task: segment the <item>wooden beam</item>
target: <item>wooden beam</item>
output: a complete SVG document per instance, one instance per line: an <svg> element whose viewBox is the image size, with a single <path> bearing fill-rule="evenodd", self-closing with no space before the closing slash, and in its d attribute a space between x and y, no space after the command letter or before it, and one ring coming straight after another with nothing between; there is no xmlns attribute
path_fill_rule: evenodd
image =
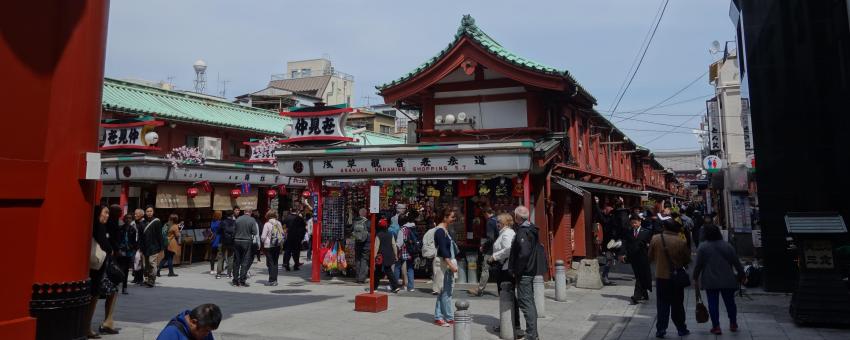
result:
<svg viewBox="0 0 850 340"><path fill-rule="evenodd" d="M522 92L518 92L516 93L511 93L488 95L483 95L459 97L439 98L434 98L433 102L435 105L456 104L467 103L490 102L514 100L522 99L526 99L526 93Z"/></svg>

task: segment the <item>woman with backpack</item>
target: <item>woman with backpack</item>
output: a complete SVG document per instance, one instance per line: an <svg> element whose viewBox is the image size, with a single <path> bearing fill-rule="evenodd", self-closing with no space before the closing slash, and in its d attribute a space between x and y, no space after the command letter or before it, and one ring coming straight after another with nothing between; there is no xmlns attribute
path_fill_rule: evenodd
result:
<svg viewBox="0 0 850 340"><path fill-rule="evenodd" d="M369 275L369 247L370 223L368 217L368 210L365 208L361 208L358 213L359 214L352 223L352 235L355 241L355 265L356 273L355 282L357 283L364 284Z"/></svg>
<svg viewBox="0 0 850 340"><path fill-rule="evenodd" d="M415 224L412 218L407 215L403 215L398 218L401 228L398 233L397 245L399 262L395 266L395 274L396 278L404 278L407 291L411 292L415 291L414 278L414 262L415 258L420 252L418 240L415 230Z"/></svg>
<svg viewBox="0 0 850 340"><path fill-rule="evenodd" d="M704 239L698 249L693 275L695 290L704 289L706 292L709 314L712 324L711 333L717 335L722 334L719 318L719 297L722 296L730 323L729 330L736 333L738 329L737 318L737 310L734 296L740 284L745 281L745 271L739 260L735 250L730 244L724 241L719 228L713 225L703 226Z"/></svg>
<svg viewBox="0 0 850 340"><path fill-rule="evenodd" d="M267 286L277 286L278 270L278 259L281 251L281 247L284 241L284 233L282 224L277 220L278 218L277 212L273 210L269 210L266 214L267 221L264 225L261 238L265 251L269 276Z"/></svg>

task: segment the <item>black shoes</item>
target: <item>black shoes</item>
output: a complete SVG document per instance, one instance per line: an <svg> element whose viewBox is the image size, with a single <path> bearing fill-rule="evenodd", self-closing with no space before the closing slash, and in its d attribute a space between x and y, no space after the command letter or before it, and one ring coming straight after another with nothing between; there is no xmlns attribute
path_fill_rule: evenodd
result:
<svg viewBox="0 0 850 340"><path fill-rule="evenodd" d="M179 275L174 273L170 273L166 276L171 277L176 277Z"/></svg>
<svg viewBox="0 0 850 340"><path fill-rule="evenodd" d="M112 328L102 326L99 328L99 332L103 334L108 334L112 335L119 334L119 331L116 330Z"/></svg>

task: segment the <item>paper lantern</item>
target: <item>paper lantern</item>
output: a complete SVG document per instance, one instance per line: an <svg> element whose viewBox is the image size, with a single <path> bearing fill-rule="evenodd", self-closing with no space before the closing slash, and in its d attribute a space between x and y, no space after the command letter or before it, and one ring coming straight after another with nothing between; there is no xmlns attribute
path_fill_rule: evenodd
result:
<svg viewBox="0 0 850 340"><path fill-rule="evenodd" d="M280 195L285 195L287 194L287 190L285 185L281 185L277 188L279 188L279 191Z"/></svg>
<svg viewBox="0 0 850 340"><path fill-rule="evenodd" d="M235 199L240 197L241 195L241 190L239 189L232 189L230 192L230 194L231 198Z"/></svg>
<svg viewBox="0 0 850 340"><path fill-rule="evenodd" d="M311 197L312 193L308 190L304 190L302 193L302 195L304 198L308 198Z"/></svg>
<svg viewBox="0 0 850 340"><path fill-rule="evenodd" d="M277 190L273 189L268 189L267 192L267 197L270 199L274 199L277 195Z"/></svg>
<svg viewBox="0 0 850 340"><path fill-rule="evenodd" d="M198 196L199 190L198 189L194 187L191 187L187 189L187 196L190 198L194 198Z"/></svg>

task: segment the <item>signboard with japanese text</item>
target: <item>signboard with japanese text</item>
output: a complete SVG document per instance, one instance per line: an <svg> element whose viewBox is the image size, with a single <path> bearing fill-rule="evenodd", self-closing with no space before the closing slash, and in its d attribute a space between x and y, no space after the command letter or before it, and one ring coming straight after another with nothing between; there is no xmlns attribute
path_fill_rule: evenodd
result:
<svg viewBox="0 0 850 340"><path fill-rule="evenodd" d="M211 201L211 194L200 189L196 197L190 198L187 194L188 186L181 184L160 184L157 187L155 208L203 208L210 207Z"/></svg>
<svg viewBox="0 0 850 340"><path fill-rule="evenodd" d="M509 174L526 172L531 168L530 155L526 153L508 154L494 154L490 153L470 154L427 154L414 156L406 155L365 157L333 157L300 161L290 160L283 160L279 162L279 169L281 173L287 176L346 177L377 177L393 175L419 175L434 176L468 174L499 173Z"/></svg>
<svg viewBox="0 0 850 340"><path fill-rule="evenodd" d="M744 144L745 150L749 153L753 152L754 148L753 142L752 125L752 119L750 111L750 104L749 99L743 97L741 105L742 110L741 113L741 119L743 131Z"/></svg>
<svg viewBox="0 0 850 340"><path fill-rule="evenodd" d="M721 118L718 103L716 99L713 99L706 101L706 107L708 118L708 136L709 150L713 152L722 150L721 132Z"/></svg>
<svg viewBox="0 0 850 340"><path fill-rule="evenodd" d="M350 108L308 112L303 111L285 112L280 113L285 116L289 116L292 120L291 132L288 138L280 141L284 143L291 143L309 141L326 141L330 142L351 141L355 139L345 135L345 122L348 114L354 110Z"/></svg>
<svg viewBox="0 0 850 340"><path fill-rule="evenodd" d="M730 213L732 228L735 232L744 233L750 233L752 229L749 198L744 195L732 194L730 197Z"/></svg>
<svg viewBox="0 0 850 340"><path fill-rule="evenodd" d="M213 210L232 210L234 207L238 207L243 210L247 209L256 210L258 202L258 189L254 187L249 188L250 191L246 193L240 193L239 197L235 198L231 197L231 190L237 187L231 186L214 186L213 205L212 204Z"/></svg>
<svg viewBox="0 0 850 340"><path fill-rule="evenodd" d="M181 168L174 169L168 164L112 164L104 164L101 168L101 180L105 182L136 181L158 181L191 182L208 181L214 183L223 183L236 184L245 182L256 185L278 185L283 184L289 186L303 187L307 185L307 180L283 176L271 169L266 173L241 169L227 169L203 167Z"/></svg>
<svg viewBox="0 0 850 340"><path fill-rule="evenodd" d="M257 163L262 162L271 164L276 163L274 153L279 145L278 140L271 138L267 138L257 142L245 142L244 144L250 147L249 163Z"/></svg>
<svg viewBox="0 0 850 340"><path fill-rule="evenodd" d="M163 121L140 121L142 122L118 123L101 123L101 127L99 144L99 150L118 150L123 149L146 150L160 150L157 145L159 138L153 128L164 125Z"/></svg>
<svg viewBox="0 0 850 340"><path fill-rule="evenodd" d="M809 269L833 269L835 265L834 262L834 256L831 242L827 240L806 240L804 243L804 252L805 267Z"/></svg>

